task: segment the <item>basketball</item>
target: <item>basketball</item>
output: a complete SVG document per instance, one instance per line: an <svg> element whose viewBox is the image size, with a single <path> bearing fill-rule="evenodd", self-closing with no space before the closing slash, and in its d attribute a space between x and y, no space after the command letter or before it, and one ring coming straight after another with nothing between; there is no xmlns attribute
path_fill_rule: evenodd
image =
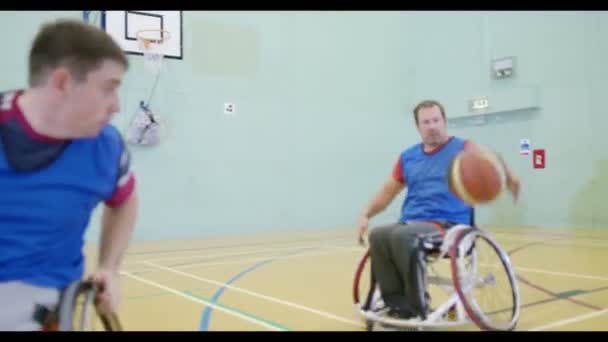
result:
<svg viewBox="0 0 608 342"><path fill-rule="evenodd" d="M504 169L497 155L491 151L481 147L462 151L453 161L448 172L448 180L450 191L470 205L474 205L488 203L496 199L502 191L505 177Z"/></svg>

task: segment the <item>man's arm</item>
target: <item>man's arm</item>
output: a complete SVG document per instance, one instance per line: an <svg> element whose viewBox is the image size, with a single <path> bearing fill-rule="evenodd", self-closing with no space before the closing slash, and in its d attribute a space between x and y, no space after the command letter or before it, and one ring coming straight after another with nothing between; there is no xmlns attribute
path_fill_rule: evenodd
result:
<svg viewBox="0 0 608 342"><path fill-rule="evenodd" d="M138 203L137 193L133 190L129 197L119 206L115 207L105 206L103 210L102 219L101 243L99 251L98 268L116 273L118 272L122 259L127 248L133 232L137 215Z"/></svg>
<svg viewBox="0 0 608 342"><path fill-rule="evenodd" d="M368 205L361 214L358 220L358 228L359 242L363 245L363 236L368 232L369 219L383 211L406 186L406 182L403 177L401 160L400 157L394 167L392 175L386 180L379 191L373 196Z"/></svg>
<svg viewBox="0 0 608 342"><path fill-rule="evenodd" d="M106 200L102 215L102 223L101 240L98 263L98 268L106 271L118 272L121 261L129 243L135 224L137 214L138 202L138 198L135 189L135 177L131 167L131 158L130 153L123 141L123 150L119 161L117 182L111 198Z"/></svg>
<svg viewBox="0 0 608 342"><path fill-rule="evenodd" d="M138 198L135 188L135 177L131 169L129 151L124 147L120 160L117 184L111 197L105 201L105 205L103 209L101 226L101 239L98 258L98 268L89 278L100 286L101 290L97 297L97 307L103 314L110 314L118 310L120 299L119 274L120 266L124 255L128 247L135 225L138 209Z"/></svg>
<svg viewBox="0 0 608 342"><path fill-rule="evenodd" d="M384 210L405 187L405 183L400 182L391 176L384 183L381 188L373 197L368 205L362 213L362 216L369 219L376 215Z"/></svg>
<svg viewBox="0 0 608 342"><path fill-rule="evenodd" d="M507 187L512 194L514 201L518 200L521 185L519 178L515 174L508 166L501 155L497 154L498 158L500 161L505 171L506 179L506 183Z"/></svg>

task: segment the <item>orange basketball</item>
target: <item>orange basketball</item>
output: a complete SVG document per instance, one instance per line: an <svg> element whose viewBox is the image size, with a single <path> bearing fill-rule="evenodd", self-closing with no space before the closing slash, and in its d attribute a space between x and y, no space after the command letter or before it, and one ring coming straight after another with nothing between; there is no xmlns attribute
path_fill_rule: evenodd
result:
<svg viewBox="0 0 608 342"><path fill-rule="evenodd" d="M496 155L492 151L479 147L473 149L469 149L462 152L455 158L450 167L448 175L449 186L451 191L457 196L470 205L474 205L486 203L493 201L502 192L504 181L504 168Z"/></svg>

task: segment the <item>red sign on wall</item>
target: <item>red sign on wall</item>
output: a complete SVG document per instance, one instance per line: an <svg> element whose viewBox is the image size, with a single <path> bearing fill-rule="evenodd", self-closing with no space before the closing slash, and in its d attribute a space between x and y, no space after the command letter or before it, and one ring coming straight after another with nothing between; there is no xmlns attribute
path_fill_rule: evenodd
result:
<svg viewBox="0 0 608 342"><path fill-rule="evenodd" d="M544 169L545 167L546 161L545 150L543 149L536 149L534 150L533 151L533 167L536 169Z"/></svg>

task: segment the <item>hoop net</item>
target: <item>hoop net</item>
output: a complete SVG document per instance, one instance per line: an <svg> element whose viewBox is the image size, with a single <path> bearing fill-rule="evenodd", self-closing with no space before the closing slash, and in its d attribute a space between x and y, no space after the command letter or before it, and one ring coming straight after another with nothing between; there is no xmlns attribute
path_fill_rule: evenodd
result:
<svg viewBox="0 0 608 342"><path fill-rule="evenodd" d="M154 71L159 71L162 65L164 59L165 43L170 39L171 35L169 31L157 29L148 29L146 30L141 30L136 33L136 37L138 41L139 47L143 53L144 59L144 66L148 69Z"/></svg>

